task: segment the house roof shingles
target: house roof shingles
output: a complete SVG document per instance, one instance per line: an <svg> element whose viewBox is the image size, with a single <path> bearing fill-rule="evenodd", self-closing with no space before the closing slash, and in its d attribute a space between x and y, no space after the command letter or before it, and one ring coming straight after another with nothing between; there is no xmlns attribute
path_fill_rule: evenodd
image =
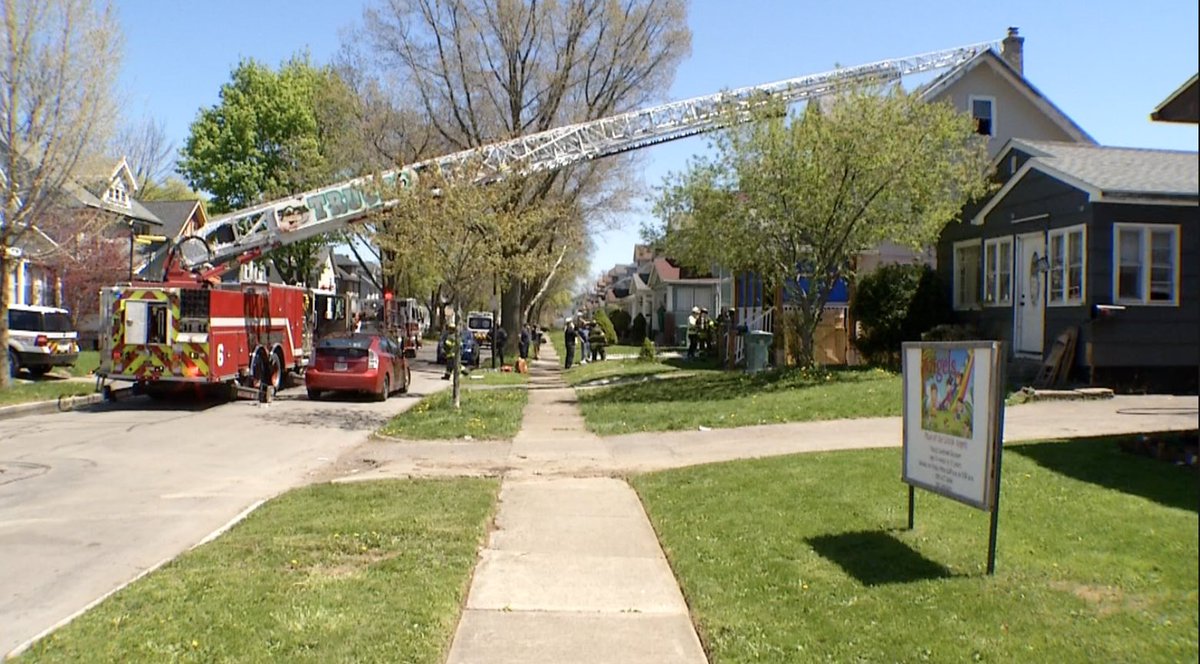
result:
<svg viewBox="0 0 1200 664"><path fill-rule="evenodd" d="M173 238L179 235L184 226L191 217L199 202L195 200L187 201L139 201L142 206L162 222L161 234Z"/></svg>
<svg viewBox="0 0 1200 664"><path fill-rule="evenodd" d="M1011 146L1026 151L1051 175L1065 176L1098 192L1105 198L1144 197L1167 197L1196 198L1200 192L1200 169L1195 152L1134 148L1108 147L1061 142L1014 139Z"/></svg>

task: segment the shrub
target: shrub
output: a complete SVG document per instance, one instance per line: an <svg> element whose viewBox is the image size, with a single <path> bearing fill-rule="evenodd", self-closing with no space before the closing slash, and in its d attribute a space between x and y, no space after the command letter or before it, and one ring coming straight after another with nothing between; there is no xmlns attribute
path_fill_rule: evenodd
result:
<svg viewBox="0 0 1200 664"><path fill-rule="evenodd" d="M978 329L970 325L964 325L942 324L933 327L921 335L921 341L962 341L984 339Z"/></svg>
<svg viewBox="0 0 1200 664"><path fill-rule="evenodd" d="M647 322L645 316L640 313L631 321L629 340L634 343L640 343L647 338Z"/></svg>
<svg viewBox="0 0 1200 664"><path fill-rule="evenodd" d="M883 266L859 280L851 306L851 314L861 325L862 329L854 343L870 363L898 367L902 342L921 340L924 332L949 320L950 308L939 278L933 269L926 265L896 264Z"/></svg>
<svg viewBox="0 0 1200 664"><path fill-rule="evenodd" d="M653 342L648 338L643 338L641 347L638 357L639 361L643 361L652 362L656 360L656 348Z"/></svg>
<svg viewBox="0 0 1200 664"><path fill-rule="evenodd" d="M631 322L631 318L628 312L621 309L614 309L608 313L612 326L617 335L612 342L616 343L627 338Z"/></svg>
<svg viewBox="0 0 1200 664"><path fill-rule="evenodd" d="M615 332L613 324L607 312L603 309L597 309L594 315L594 319L597 325L603 330L607 343L612 344L617 343L618 338Z"/></svg>

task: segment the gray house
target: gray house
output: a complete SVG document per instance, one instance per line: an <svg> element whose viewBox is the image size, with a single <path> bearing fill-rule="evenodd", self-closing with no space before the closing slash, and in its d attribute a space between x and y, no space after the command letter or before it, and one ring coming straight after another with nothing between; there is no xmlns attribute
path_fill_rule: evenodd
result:
<svg viewBox="0 0 1200 664"><path fill-rule="evenodd" d="M1123 389L1195 389L1200 358L1200 247L1200 182L1196 152L1105 147L1075 143L1013 139L995 159L996 176L1003 185L991 198L969 209L965 223L948 225L937 246L939 271L950 286L957 320L977 326L984 337L1007 341L1011 359L1040 362L1058 336L1070 330L1077 338L1073 356L1074 378Z"/></svg>

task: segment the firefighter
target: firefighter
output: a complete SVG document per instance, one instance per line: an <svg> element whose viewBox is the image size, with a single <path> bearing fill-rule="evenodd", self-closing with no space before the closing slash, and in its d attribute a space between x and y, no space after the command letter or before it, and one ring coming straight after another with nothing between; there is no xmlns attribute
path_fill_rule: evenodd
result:
<svg viewBox="0 0 1200 664"><path fill-rule="evenodd" d="M607 338L603 328L598 321L594 320L589 323L588 344L590 348L590 361L594 362L602 360L606 360L606 352Z"/></svg>
<svg viewBox="0 0 1200 664"><path fill-rule="evenodd" d="M706 307L702 307L699 321L702 356L708 357L713 354L715 342L715 323Z"/></svg>
<svg viewBox="0 0 1200 664"><path fill-rule="evenodd" d="M693 307L687 321L687 332L686 330L688 345L686 358L690 360L695 359L696 354L699 341L699 324L701 311L699 307Z"/></svg>
<svg viewBox="0 0 1200 664"><path fill-rule="evenodd" d="M442 379L445 380L450 380L452 374L461 359L461 341L455 323L449 323L447 326L448 333L443 341L444 356L446 360L446 369Z"/></svg>

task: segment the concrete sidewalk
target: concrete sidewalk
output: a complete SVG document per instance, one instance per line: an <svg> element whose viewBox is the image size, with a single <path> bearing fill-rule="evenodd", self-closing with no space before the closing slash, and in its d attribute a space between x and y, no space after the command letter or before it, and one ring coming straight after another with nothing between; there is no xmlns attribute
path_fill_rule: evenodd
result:
<svg viewBox="0 0 1200 664"><path fill-rule="evenodd" d="M706 659L677 584L635 492L622 480L600 477L554 477L543 474L549 469L612 467L612 458L601 439L585 431L573 391L561 381L553 348L544 344L543 359L532 363L530 381L543 389L530 390L521 431L507 448L506 474L501 489L496 527L481 555L448 659L449 664L554 662L603 663L703 663Z"/></svg>

